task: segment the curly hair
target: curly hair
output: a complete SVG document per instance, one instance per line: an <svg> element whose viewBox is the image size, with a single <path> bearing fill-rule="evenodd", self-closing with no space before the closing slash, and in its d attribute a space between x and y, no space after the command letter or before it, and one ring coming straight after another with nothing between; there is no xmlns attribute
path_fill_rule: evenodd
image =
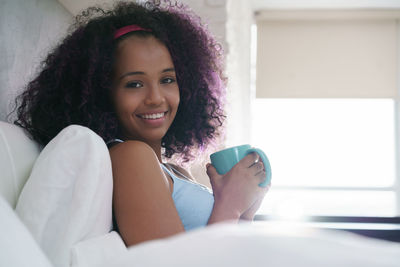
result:
<svg viewBox="0 0 400 267"><path fill-rule="evenodd" d="M120 128L110 97L114 55L117 43L133 34L150 34L159 40L168 48L175 67L180 93L180 102L175 120L161 141L165 157L170 158L176 153L185 161L193 159L192 149L203 149L218 136L225 117L223 109L226 80L223 74L223 55L221 47L208 32L207 28L195 14L184 5L169 1L150 1L143 4L128 2L118 2L112 9L108 10L97 6L88 8L75 18L75 23L71 26L65 39L51 51L41 65L40 72L27 86L26 90L16 98L17 119L14 123L26 129L35 141L44 146L64 128L74 123L90 128L106 141L117 137ZM116 29L133 24L151 30L151 32L133 32L114 40L113 35Z"/></svg>

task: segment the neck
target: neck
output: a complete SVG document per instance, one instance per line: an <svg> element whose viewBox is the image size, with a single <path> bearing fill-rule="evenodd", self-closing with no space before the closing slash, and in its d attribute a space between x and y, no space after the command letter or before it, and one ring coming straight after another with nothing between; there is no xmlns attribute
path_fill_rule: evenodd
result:
<svg viewBox="0 0 400 267"><path fill-rule="evenodd" d="M161 154L161 142L153 142L155 143L146 142L153 150L155 152L160 163L162 163Z"/></svg>

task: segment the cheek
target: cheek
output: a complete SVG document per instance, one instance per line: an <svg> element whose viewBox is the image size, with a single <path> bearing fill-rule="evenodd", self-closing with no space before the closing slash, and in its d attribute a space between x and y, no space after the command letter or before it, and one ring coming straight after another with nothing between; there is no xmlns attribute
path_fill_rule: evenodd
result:
<svg viewBox="0 0 400 267"><path fill-rule="evenodd" d="M165 97L169 106L176 111L178 106L180 102L180 97L179 88L174 88L172 91L170 87L170 90L167 91L165 95Z"/></svg>
<svg viewBox="0 0 400 267"><path fill-rule="evenodd" d="M179 94L178 95L175 102L176 107L178 107L179 103L180 103L180 99Z"/></svg>
<svg viewBox="0 0 400 267"><path fill-rule="evenodd" d="M137 107L139 103L138 102L140 98L138 96L131 94L124 94L122 95L121 95L117 98L115 103L116 109L119 114L132 113Z"/></svg>
<svg viewBox="0 0 400 267"><path fill-rule="evenodd" d="M130 110L129 106L127 106L125 102L118 102L120 103L116 103L115 110L116 115L119 121L124 124L129 122L131 118L132 111Z"/></svg>
<svg viewBox="0 0 400 267"><path fill-rule="evenodd" d="M175 96L174 97L175 101L175 105L178 106L180 102L180 91L178 87L175 92Z"/></svg>

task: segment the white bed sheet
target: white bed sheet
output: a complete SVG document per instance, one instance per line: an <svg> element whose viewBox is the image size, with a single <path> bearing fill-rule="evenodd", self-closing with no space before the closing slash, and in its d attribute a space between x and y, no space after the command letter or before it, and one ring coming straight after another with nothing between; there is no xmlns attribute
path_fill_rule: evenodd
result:
<svg viewBox="0 0 400 267"><path fill-rule="evenodd" d="M114 258L102 259L100 266L116 266L120 267L135 266L189 266L193 267L208 266L228 266L232 267L255 266L264 266L311 267L315 266L334 267L355 267L359 266L366 267L400 267L400 244L392 242L369 238L346 232L334 230L326 230L279 223L254 223L252 224L218 224L198 230L174 236L170 238L146 242L129 248L125 251L120 250ZM99 255L84 253L89 257L98 257Z"/></svg>

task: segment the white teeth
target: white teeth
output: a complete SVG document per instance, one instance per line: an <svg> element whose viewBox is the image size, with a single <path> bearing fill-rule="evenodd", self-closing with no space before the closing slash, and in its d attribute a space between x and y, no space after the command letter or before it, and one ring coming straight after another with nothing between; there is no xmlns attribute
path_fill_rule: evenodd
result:
<svg viewBox="0 0 400 267"><path fill-rule="evenodd" d="M151 114L141 115L142 118L147 119L158 119L163 117L165 113L154 113L156 114Z"/></svg>

